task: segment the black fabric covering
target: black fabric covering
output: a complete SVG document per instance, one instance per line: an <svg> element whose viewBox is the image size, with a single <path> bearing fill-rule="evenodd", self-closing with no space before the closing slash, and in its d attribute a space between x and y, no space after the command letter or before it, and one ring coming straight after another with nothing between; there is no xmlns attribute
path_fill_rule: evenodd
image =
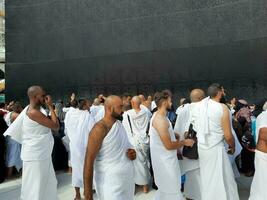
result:
<svg viewBox="0 0 267 200"><path fill-rule="evenodd" d="M2 112L0 112L0 183L1 183L5 180L6 174L5 157L6 148L5 137L3 135L7 128L8 128L5 121L4 120L3 116L4 116Z"/></svg>
<svg viewBox="0 0 267 200"><path fill-rule="evenodd" d="M52 160L54 168L56 171L59 170L63 170L68 169L68 153L65 148L65 147L62 142L62 138L64 135L64 124L62 123L60 123L60 128L58 132L59 133L53 133L54 141L54 145L52 155Z"/></svg>
<svg viewBox="0 0 267 200"><path fill-rule="evenodd" d="M126 0L122 1L92 0L13 0L6 2L6 92L8 100L14 99L25 100L27 87L33 84L39 84L45 87L55 98L62 99L74 91L81 96L93 96L98 93L112 94L121 94L125 92L151 94L157 90L167 88L171 90L176 98L187 95L190 89L197 87L206 88L211 82L219 82L225 86L229 94L249 99L266 94L267 66L266 56L267 52L267 5L265 0L222 0L218 1L210 0L162 0Z"/></svg>

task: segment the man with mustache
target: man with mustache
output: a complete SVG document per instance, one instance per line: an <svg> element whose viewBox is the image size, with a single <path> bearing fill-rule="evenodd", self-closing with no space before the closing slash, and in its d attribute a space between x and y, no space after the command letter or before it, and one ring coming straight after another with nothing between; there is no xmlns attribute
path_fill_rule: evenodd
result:
<svg viewBox="0 0 267 200"><path fill-rule="evenodd" d="M136 159L136 153L129 142L127 136L127 134L120 120L122 120L122 111L123 103L120 97L116 96L109 96L105 101L105 114L104 118L95 124L89 135L87 150L85 159L84 172L84 190L85 200L93 200L93 177L96 191L99 200L134 200L134 195L135 184L134 181L134 168L132 160Z"/></svg>

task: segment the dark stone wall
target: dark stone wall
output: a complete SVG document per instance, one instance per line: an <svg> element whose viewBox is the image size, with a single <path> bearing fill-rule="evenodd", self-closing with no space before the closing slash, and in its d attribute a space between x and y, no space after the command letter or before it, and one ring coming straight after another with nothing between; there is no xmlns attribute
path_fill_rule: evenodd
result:
<svg viewBox="0 0 267 200"><path fill-rule="evenodd" d="M64 98L73 91L77 92L80 96L93 96L98 93L113 94L120 94L124 92L151 94L160 89L170 88L174 93L176 98L187 95L190 89L197 87L206 88L211 82L219 82L224 84L230 96L242 97L252 100L267 96L267 4L266 0L122 0L23 0L6 1L6 91L7 99L18 99L25 100L26 88L34 83L42 85L57 98Z"/></svg>

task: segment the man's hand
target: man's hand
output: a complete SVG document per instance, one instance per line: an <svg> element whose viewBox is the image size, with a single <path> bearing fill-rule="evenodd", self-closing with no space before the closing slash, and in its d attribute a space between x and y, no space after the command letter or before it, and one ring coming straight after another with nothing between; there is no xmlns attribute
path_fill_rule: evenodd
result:
<svg viewBox="0 0 267 200"><path fill-rule="evenodd" d="M180 139L180 135L176 133L175 132L175 137L178 142Z"/></svg>
<svg viewBox="0 0 267 200"><path fill-rule="evenodd" d="M71 102L75 100L76 96L75 93L72 93L71 98L70 96L70 100Z"/></svg>
<svg viewBox="0 0 267 200"><path fill-rule="evenodd" d="M45 98L45 102L48 107L53 107L53 103L52 98L50 95L47 95Z"/></svg>
<svg viewBox="0 0 267 200"><path fill-rule="evenodd" d="M192 147L194 145L195 141L191 139L185 139L184 142L184 146L187 146Z"/></svg>
<svg viewBox="0 0 267 200"><path fill-rule="evenodd" d="M235 148L229 148L227 152L228 154L233 155L235 152Z"/></svg>
<svg viewBox="0 0 267 200"><path fill-rule="evenodd" d="M127 157L131 160L135 160L136 158L136 151L133 149L128 149L127 152Z"/></svg>

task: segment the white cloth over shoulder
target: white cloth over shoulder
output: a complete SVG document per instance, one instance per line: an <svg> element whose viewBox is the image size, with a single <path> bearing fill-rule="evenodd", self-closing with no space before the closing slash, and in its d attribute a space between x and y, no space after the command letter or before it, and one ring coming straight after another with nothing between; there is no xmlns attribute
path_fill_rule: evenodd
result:
<svg viewBox="0 0 267 200"><path fill-rule="evenodd" d="M220 200L238 200L239 198L237 187L234 177L233 169L228 156L225 149L224 142L224 133L221 124L223 113L223 105L210 99L206 99L200 105L199 103L200 109L199 115L197 121L198 126L196 130L198 134L198 138L201 137L204 139L198 142L199 161L200 166L201 186L201 194L203 200L213 200L220 197ZM199 127L202 122L205 127Z"/></svg>
<svg viewBox="0 0 267 200"><path fill-rule="evenodd" d="M153 102L152 100L151 105L151 111L153 111L156 107L157 109L157 106L154 100Z"/></svg>
<svg viewBox="0 0 267 200"><path fill-rule="evenodd" d="M82 188L83 186L83 175L84 161L85 157L89 134L95 123L94 120L93 116L87 111L83 111L78 121L77 129L75 137L73 137L72 146L72 175L72 186Z"/></svg>
<svg viewBox="0 0 267 200"><path fill-rule="evenodd" d="M68 151L69 157L69 166L72 166L72 157L76 155L74 153L73 155L72 149L74 148L73 145L73 141L77 134L77 128L79 119L83 112L84 111L74 108L72 106L66 114L64 122L65 124L65 136L63 141L66 142L66 144L65 145L69 147L69 153ZM68 140L69 142L69 144L67 144Z"/></svg>
<svg viewBox="0 0 267 200"><path fill-rule="evenodd" d="M90 108L90 112L94 118L99 111L100 110L104 108L104 106L102 105L97 105L99 106L92 105Z"/></svg>
<svg viewBox="0 0 267 200"><path fill-rule="evenodd" d="M129 141L135 149L137 154L137 158L133 161L135 170L135 183L138 185L147 185L149 182L150 175L149 168L150 167L149 160L149 138L146 132L147 130L150 119L150 115L144 110L139 111L138 113L133 109L124 113L123 118L123 122L122 122L127 133ZM130 124L131 122L131 126L130 128Z"/></svg>
<svg viewBox="0 0 267 200"><path fill-rule="evenodd" d="M54 143L54 138L53 138L51 129L48 128L36 122L31 119L26 115L25 115L23 120L22 127L23 136L22 139L22 144L21 157L23 161L34 161L45 160L51 157Z"/></svg>
<svg viewBox="0 0 267 200"><path fill-rule="evenodd" d="M151 119L152 115L152 114L150 110L145 106L141 104L140 106L142 110L145 110L143 111L147 112L147 113Z"/></svg>
<svg viewBox="0 0 267 200"><path fill-rule="evenodd" d="M107 134L102 143L101 148L96 158L94 168L95 173L94 178L96 189L97 195L100 200L134 200L134 191L135 187L134 180L134 171L133 162L128 159L126 154L128 149L132 147L128 140L126 132L122 124L117 120L113 125L111 129Z"/></svg>
<svg viewBox="0 0 267 200"><path fill-rule="evenodd" d="M186 104L180 107L179 108L179 115L177 115L176 124L175 122L174 132L180 135L180 140L184 140L184 133L188 130L189 126L188 124L190 119L190 104Z"/></svg>
<svg viewBox="0 0 267 200"><path fill-rule="evenodd" d="M28 108L27 106L23 111L11 125L6 134L14 138L22 144L21 157L23 161L22 185L21 194L21 200L44 200L48 199L55 200L57 199L57 182L54 171L52 163L51 155L53 150L54 140L50 129L32 120L27 116L26 112Z"/></svg>
<svg viewBox="0 0 267 200"><path fill-rule="evenodd" d="M65 133L69 138L71 143L76 134L77 130L78 121L83 111L75 108L71 107L67 113L66 114L64 122L65 124Z"/></svg>
<svg viewBox="0 0 267 200"><path fill-rule="evenodd" d="M95 117L95 121L96 123L103 119L105 114L105 112L104 105L103 108L102 106L96 114Z"/></svg>
<svg viewBox="0 0 267 200"><path fill-rule="evenodd" d="M267 129L267 111L264 111L257 117L256 122L256 143L258 142L259 134L260 129L266 127Z"/></svg>
<svg viewBox="0 0 267 200"><path fill-rule="evenodd" d="M22 144L22 137L23 133L22 128L23 120L26 114L27 109L28 111L28 105L19 115L16 119L9 127L4 134L4 136L7 136L8 135L14 140L21 144Z"/></svg>
<svg viewBox="0 0 267 200"><path fill-rule="evenodd" d="M155 182L158 187L158 191L156 193L156 200L180 200L184 199L180 191L181 187L181 176L180 169L177 156L177 150L167 150L161 140L158 132L153 126L153 122L156 112L152 118L150 124L151 124L150 129L150 143L151 155L152 165L154 173ZM171 141L176 141L175 135L170 121L169 122L169 126L168 133L165 133L170 135Z"/></svg>
<svg viewBox="0 0 267 200"><path fill-rule="evenodd" d="M267 165L267 153L262 152L258 150L256 150L255 157L255 174L252 182L249 200L258 200L267 199L267 192L266 188L267 172L266 173ZM256 136L257 140L256 141L258 142L260 128L267 128L267 111L263 111L257 118L256 125Z"/></svg>
<svg viewBox="0 0 267 200"><path fill-rule="evenodd" d="M190 124L193 124L193 128L195 125L195 120L197 113L196 111L197 103L192 103L190 104L186 104L182 107L181 107L179 111L179 115L177 117L176 123L174 128L174 132L179 134L180 138L180 140L184 140L184 134L187 130L188 131ZM190 171L194 170L199 169L199 164L198 160L194 160L188 159L184 157L183 160L181 160L179 161L181 169L181 173L182 175ZM182 147L181 150L182 152Z"/></svg>
<svg viewBox="0 0 267 200"><path fill-rule="evenodd" d="M267 191L266 187L267 173L266 168L267 170L267 153L266 153L256 150L255 157L255 174L252 182L249 200L263 200L267 199Z"/></svg>
<svg viewBox="0 0 267 200"><path fill-rule="evenodd" d="M199 162L198 160L194 160L183 157L183 160L179 160L180 167L181 169L181 173L182 175L186 174L186 178L184 188L184 194L187 198L196 200L200 200L201 198L200 185L200 179ZM180 140L184 140L184 133L188 131L190 124L192 124L194 129L197 112L197 107L198 103L193 103L189 104L186 104L180 107L176 122L174 129L175 133L178 133L180 137ZM182 147L181 150L182 152Z"/></svg>
<svg viewBox="0 0 267 200"><path fill-rule="evenodd" d="M22 161L20 157L21 153L21 144L11 138L11 136L6 136L6 167L15 167L18 172L22 167ZM9 126L12 124L11 120L12 112L9 112L5 117L6 124ZM22 134L21 132L20 134Z"/></svg>
<svg viewBox="0 0 267 200"><path fill-rule="evenodd" d="M205 144L202 146L207 146L209 147L216 144L213 143L217 141L217 140L218 139L214 138L216 140L212 141L211 140L212 144L206 144L208 143L207 138L210 134L209 125L209 116L207 112L209 107L210 97L208 97L199 102L198 111L198 116L196 121L195 128L197 130L198 136L198 143L201 144Z"/></svg>

